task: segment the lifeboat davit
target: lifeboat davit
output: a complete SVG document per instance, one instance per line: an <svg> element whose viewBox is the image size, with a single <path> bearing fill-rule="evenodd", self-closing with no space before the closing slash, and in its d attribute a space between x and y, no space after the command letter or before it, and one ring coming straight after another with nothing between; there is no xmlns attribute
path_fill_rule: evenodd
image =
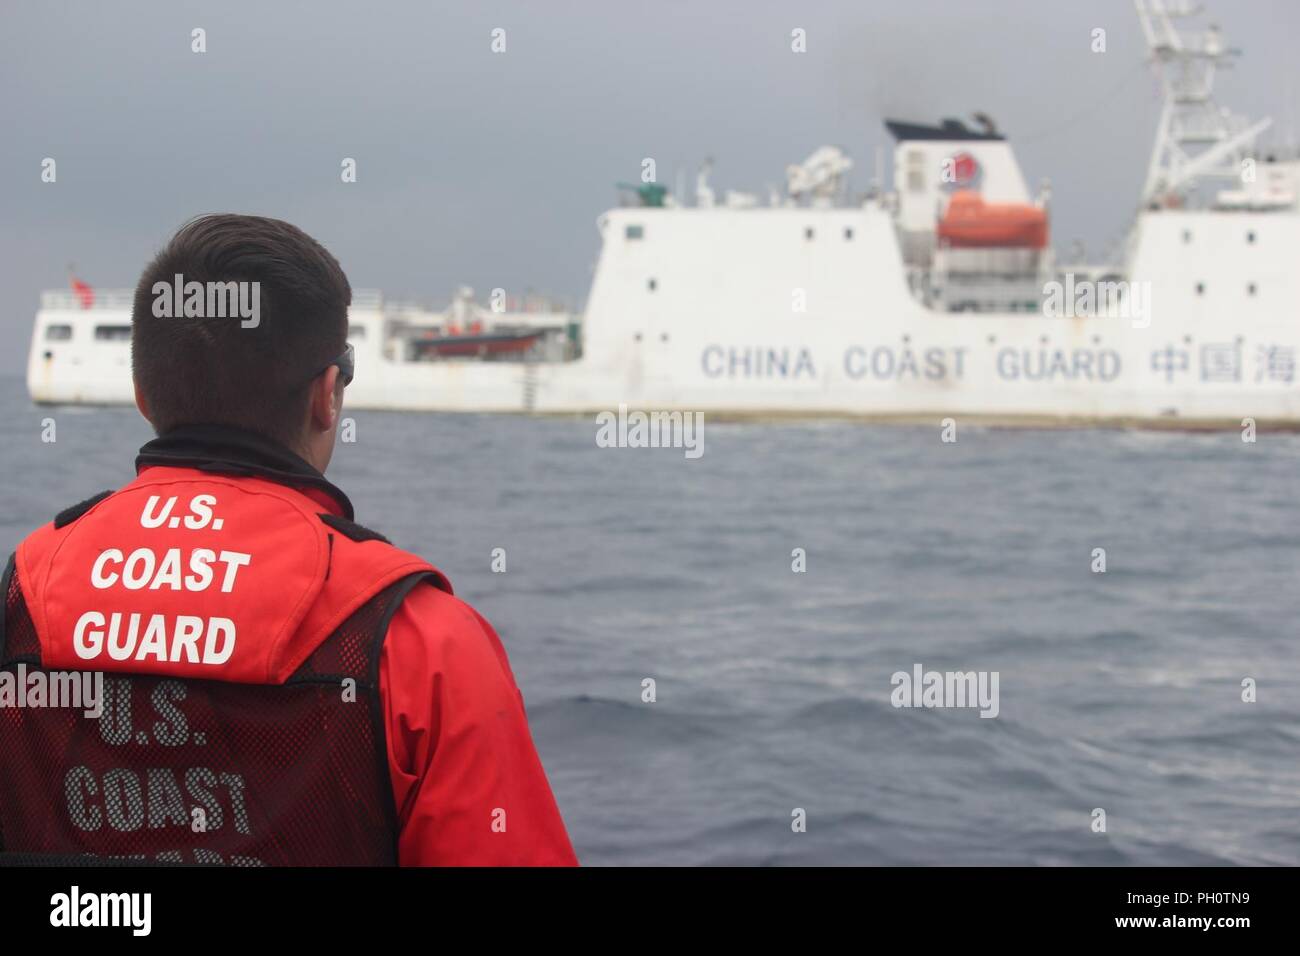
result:
<svg viewBox="0 0 1300 956"><path fill-rule="evenodd" d="M937 238L956 248L1008 247L1041 249L1046 247L1048 240L1048 227L1046 211L1034 205L1013 203L995 204L986 203L977 192L964 190L955 192L951 197L946 211L937 228Z"/></svg>

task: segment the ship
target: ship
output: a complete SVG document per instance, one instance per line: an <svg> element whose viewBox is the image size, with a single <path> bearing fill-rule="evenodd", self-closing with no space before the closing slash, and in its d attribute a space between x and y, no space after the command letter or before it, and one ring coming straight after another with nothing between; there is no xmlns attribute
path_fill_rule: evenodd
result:
<svg viewBox="0 0 1300 956"><path fill-rule="evenodd" d="M651 181L624 187L620 203L597 218L600 252L584 310L512 304L497 294L483 307L463 288L444 311L389 301L378 292L358 292L348 314L358 373L346 397L351 408L581 415L627 407L742 417L846 417L879 420L969 419L1028 424L1300 425L1300 203L1300 155L1262 145L1271 120L1249 121L1218 104L1214 77L1239 54L1194 6L1178 0L1135 0L1150 65L1160 79L1161 109L1148 170L1127 237L1109 260L1091 264L1058 257L1051 244L1051 191L1045 183L1031 193L1006 135L988 115L928 122L886 120L894 145L891 170L862 195L848 188L853 159L833 145L785 169L785 188L767 196L712 188L710 163L701 167L691 200ZM130 403L130 293L85 291L43 293L35 323L26 377L32 400L41 403Z"/></svg>

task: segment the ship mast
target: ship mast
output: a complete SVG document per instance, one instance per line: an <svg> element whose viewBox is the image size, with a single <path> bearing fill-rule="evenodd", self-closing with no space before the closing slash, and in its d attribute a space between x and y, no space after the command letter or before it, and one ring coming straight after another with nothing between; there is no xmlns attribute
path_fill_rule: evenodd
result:
<svg viewBox="0 0 1300 956"><path fill-rule="evenodd" d="M1180 33L1177 23L1200 15L1203 7L1188 0L1134 0L1151 59L1161 75L1163 105L1143 194L1144 205L1177 205L1197 180L1208 178L1240 179L1243 159L1249 155L1257 136L1272 124L1268 117L1248 127L1247 120L1218 105L1213 98L1214 79L1219 68L1228 68L1240 50L1226 48L1217 26L1211 25L1200 34Z"/></svg>

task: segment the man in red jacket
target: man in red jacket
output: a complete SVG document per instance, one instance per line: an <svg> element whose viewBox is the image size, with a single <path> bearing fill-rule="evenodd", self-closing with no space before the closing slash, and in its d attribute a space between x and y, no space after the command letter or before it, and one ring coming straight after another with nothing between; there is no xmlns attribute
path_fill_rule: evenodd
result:
<svg viewBox="0 0 1300 956"><path fill-rule="evenodd" d="M0 860L87 861L89 856L155 862L261 865L574 865L577 861L530 735L522 701L501 642L486 620L455 596L441 572L355 522L349 499L322 476L334 447L344 389L354 374L346 324L351 288L333 256L287 222L219 214L190 221L146 269L133 299L132 359L137 405L159 434L137 456L137 480L68 509L21 542L5 574L0 678L50 691L42 706L0 707ZM104 674L98 703L85 710L55 706L54 691L89 673Z"/></svg>

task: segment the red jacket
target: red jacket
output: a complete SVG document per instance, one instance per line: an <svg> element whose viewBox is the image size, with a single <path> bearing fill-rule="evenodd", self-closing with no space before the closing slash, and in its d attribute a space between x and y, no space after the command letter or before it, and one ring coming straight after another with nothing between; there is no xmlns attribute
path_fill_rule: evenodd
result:
<svg viewBox="0 0 1300 956"><path fill-rule="evenodd" d="M576 865L577 861L529 732L523 702L500 640L486 619L454 595L444 577L424 561L351 522L352 506L345 496L299 458L249 433L214 427L181 429L146 445L137 460L137 480L75 514L75 522L55 520L26 539L16 553L16 572L47 670L88 669L256 684L283 684L328 636L378 592L420 571L439 586L415 585L391 617L379 657L378 682L401 865ZM124 622L140 608L162 612L155 634L141 617L138 632ZM223 514L235 527L221 530Z"/></svg>
<svg viewBox="0 0 1300 956"><path fill-rule="evenodd" d="M387 720L390 770L401 829L399 852L402 865L577 865L577 861L528 729L522 696L516 685L503 646L489 623L465 602L434 588L420 587L407 598L392 621L381 659L381 692ZM488 824L495 808L510 808L506 833L492 833Z"/></svg>

